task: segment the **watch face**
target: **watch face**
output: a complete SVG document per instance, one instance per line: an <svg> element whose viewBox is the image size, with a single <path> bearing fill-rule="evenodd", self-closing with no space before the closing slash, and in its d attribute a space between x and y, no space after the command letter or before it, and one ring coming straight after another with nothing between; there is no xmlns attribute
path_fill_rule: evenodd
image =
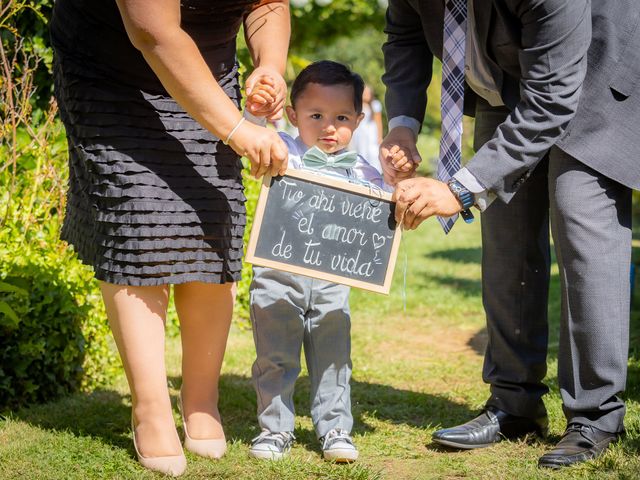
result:
<svg viewBox="0 0 640 480"><path fill-rule="evenodd" d="M455 181L454 181L449 184L450 188L455 195L459 196L462 191L463 193L464 188L459 182Z"/></svg>

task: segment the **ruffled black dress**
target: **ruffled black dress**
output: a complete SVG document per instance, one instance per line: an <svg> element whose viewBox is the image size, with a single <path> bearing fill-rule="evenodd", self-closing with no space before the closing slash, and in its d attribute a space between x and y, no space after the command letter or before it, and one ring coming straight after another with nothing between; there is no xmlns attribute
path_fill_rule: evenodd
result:
<svg viewBox="0 0 640 480"><path fill-rule="evenodd" d="M70 169L67 209L61 237L75 248L80 259L93 267L97 278L110 283L138 286L184 283L194 281L221 283L240 280L245 212L240 160L233 150L198 124L171 98L139 52L130 43L114 0L56 0L50 26L55 55L54 67L55 89L61 116L67 131ZM184 0L181 7L182 27L192 36L220 85L231 99L239 106L240 96L235 49L236 36L243 18L257 0Z"/></svg>

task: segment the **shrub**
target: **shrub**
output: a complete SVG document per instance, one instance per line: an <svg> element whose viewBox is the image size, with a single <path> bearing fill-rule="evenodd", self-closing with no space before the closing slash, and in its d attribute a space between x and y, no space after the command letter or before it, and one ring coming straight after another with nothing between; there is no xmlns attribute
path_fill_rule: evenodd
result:
<svg viewBox="0 0 640 480"><path fill-rule="evenodd" d="M79 389L90 389L108 382L116 373L114 350L109 343L110 335L100 298L90 270L80 264L71 252L35 242L24 242L24 238L12 228L5 227L0 234L0 409L36 402L42 402Z"/></svg>
<svg viewBox="0 0 640 480"><path fill-rule="evenodd" d="M0 84L0 411L27 403L44 401L80 388L91 389L112 379L115 372L116 358L110 344L110 335L96 285L90 270L80 264L68 248L58 239L67 178L66 155L66 141L63 128L57 119L55 102L47 104L48 90L36 89L39 76L49 60L46 49L33 37L20 35L22 26L34 19L44 25L39 7L50 7L52 1L46 0L38 4L25 1L9 0L0 11L0 70L11 74L4 75Z"/></svg>
<svg viewBox="0 0 640 480"><path fill-rule="evenodd" d="M234 314L237 322L242 326L248 326L249 312L249 288L252 278L252 266L243 261L242 272L242 278L237 287L237 295L234 310ZM245 168L244 183L245 189L247 216L247 224L245 230L244 239L245 251L248 243L260 189L261 182L250 177L246 174L247 170Z"/></svg>
<svg viewBox="0 0 640 480"><path fill-rule="evenodd" d="M2 215L0 225L0 410L33 402L41 402L78 389L90 390L113 379L116 372L116 357L110 345L110 334L96 282L90 269L82 265L68 247L59 240L60 214L64 208L64 187L66 183L66 143L62 126L54 120L53 110L39 119L34 117L31 125L16 130L17 145L0 143L0 155L13 160L12 168L0 171L0 203Z"/></svg>

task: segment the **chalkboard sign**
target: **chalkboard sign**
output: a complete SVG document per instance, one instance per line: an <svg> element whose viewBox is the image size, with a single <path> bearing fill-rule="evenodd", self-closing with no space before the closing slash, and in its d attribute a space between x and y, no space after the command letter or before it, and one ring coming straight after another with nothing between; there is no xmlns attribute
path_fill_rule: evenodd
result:
<svg viewBox="0 0 640 480"><path fill-rule="evenodd" d="M246 262L383 293L389 292L400 240L400 230L394 219L394 206L390 194L380 190L303 170L288 170L285 175L276 177L265 176L260 194L246 257Z"/></svg>

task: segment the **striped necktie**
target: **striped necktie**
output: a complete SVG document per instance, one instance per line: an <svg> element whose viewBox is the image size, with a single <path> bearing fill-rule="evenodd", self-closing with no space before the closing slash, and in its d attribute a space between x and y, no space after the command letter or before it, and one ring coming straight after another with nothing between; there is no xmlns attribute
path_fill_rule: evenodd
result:
<svg viewBox="0 0 640 480"><path fill-rule="evenodd" d="M461 146L464 86L465 46L465 41L467 17L467 0L445 0L442 70L441 111L442 118L440 152L437 173L437 178L446 183L461 167ZM448 233L454 225L458 215L450 217L438 217L444 231Z"/></svg>

